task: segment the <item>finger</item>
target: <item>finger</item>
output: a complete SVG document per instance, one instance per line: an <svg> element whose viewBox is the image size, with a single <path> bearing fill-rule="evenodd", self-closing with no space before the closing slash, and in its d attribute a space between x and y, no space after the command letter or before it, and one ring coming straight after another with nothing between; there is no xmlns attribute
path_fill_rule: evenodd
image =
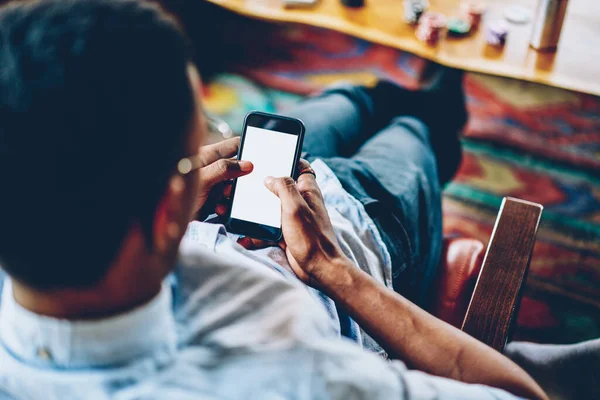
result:
<svg viewBox="0 0 600 400"><path fill-rule="evenodd" d="M320 195L320 190L318 184L314 175L310 173L304 173L298 177L297 186L300 192L311 191L309 190L317 191Z"/></svg>
<svg viewBox="0 0 600 400"><path fill-rule="evenodd" d="M300 158L297 165L297 174L298 174L303 170L311 167L309 162L307 160Z"/></svg>
<svg viewBox="0 0 600 400"><path fill-rule="evenodd" d="M235 156L238 152L240 143L240 137L237 137L229 139L213 144L200 147L199 155L202 162L202 165L207 166L221 159L228 158Z"/></svg>
<svg viewBox="0 0 600 400"><path fill-rule="evenodd" d="M242 238L238 239L238 243L248 250L255 250L270 247L278 247L278 243L269 241L247 237Z"/></svg>
<svg viewBox="0 0 600 400"><path fill-rule="evenodd" d="M229 210L229 206L224 204L217 204L215 207L215 213L219 216L224 216L228 214Z"/></svg>
<svg viewBox="0 0 600 400"><path fill-rule="evenodd" d="M290 177L275 178L271 177L267 177L264 182L265 186L281 200L282 212L295 213L302 207L307 205L297 188L294 180Z"/></svg>
<svg viewBox="0 0 600 400"><path fill-rule="evenodd" d="M285 251L287 247L287 245L284 238L283 240L282 238L282 240L278 242L278 246L283 250Z"/></svg>
<svg viewBox="0 0 600 400"><path fill-rule="evenodd" d="M237 178L251 173L253 169L253 164L248 161L240 161L233 159L219 159L200 170L202 183L205 185L213 186L221 182Z"/></svg>
<svg viewBox="0 0 600 400"><path fill-rule="evenodd" d="M230 182L226 182L223 188L223 196L224 198L229 199L231 198L232 188L232 183Z"/></svg>
<svg viewBox="0 0 600 400"><path fill-rule="evenodd" d="M304 198L311 207L317 206L323 202L323 197L317 182L315 175L309 173L305 173L298 176L297 183L297 187L299 191ZM307 168L311 168L310 163L304 159L300 159L298 164L298 168L299 172Z"/></svg>
<svg viewBox="0 0 600 400"><path fill-rule="evenodd" d="M318 188L315 175L311 173L305 173L298 176L297 180L299 185L301 184L307 188L316 187ZM300 159L297 168L298 174L306 169L312 170L310 163L304 159Z"/></svg>

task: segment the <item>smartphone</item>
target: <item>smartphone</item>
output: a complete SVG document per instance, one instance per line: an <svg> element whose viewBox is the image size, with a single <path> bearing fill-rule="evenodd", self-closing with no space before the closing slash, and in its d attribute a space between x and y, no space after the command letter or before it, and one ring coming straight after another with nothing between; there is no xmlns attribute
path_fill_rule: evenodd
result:
<svg viewBox="0 0 600 400"><path fill-rule="evenodd" d="M227 223L230 231L250 237L272 241L278 241L282 238L281 221L281 204L279 198L264 185L264 180L267 176L280 177L286 176L296 178L295 170L300 157L305 129L304 124L298 119L254 111L248 114L245 119L238 155L238 159L253 162L254 168L250 174L234 180L231 194L232 202Z"/></svg>

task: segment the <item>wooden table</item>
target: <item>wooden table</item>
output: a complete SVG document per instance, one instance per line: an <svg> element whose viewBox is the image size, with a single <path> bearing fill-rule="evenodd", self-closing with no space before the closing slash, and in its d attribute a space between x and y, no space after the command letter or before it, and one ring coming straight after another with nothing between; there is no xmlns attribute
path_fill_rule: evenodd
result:
<svg viewBox="0 0 600 400"><path fill-rule="evenodd" d="M414 28L403 21L403 0L366 0L366 6L360 9L349 9L342 6L339 0L321 0L316 7L306 10L291 10L283 8L280 0L206 0L240 14L270 21L299 23L327 28L346 33L373 42L397 48L446 65L466 70L516 78L592 94L600 95L600 0L570 0L558 50L554 52L539 52L529 47L529 39L533 24L532 22L523 25L509 24L510 32L505 47L499 49L485 44L482 28L464 38L447 38L434 47L427 46L415 39ZM431 10L443 12L447 15L457 15L459 10L460 0L430 0ZM488 8L483 21L502 17L504 8L512 3L502 0L486 0ZM536 0L519 0L520 4L535 12Z"/></svg>

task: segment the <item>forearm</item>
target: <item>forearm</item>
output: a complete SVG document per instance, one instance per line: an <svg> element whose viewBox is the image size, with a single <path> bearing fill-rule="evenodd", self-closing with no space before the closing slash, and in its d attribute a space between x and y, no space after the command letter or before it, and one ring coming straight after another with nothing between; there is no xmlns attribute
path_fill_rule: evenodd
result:
<svg viewBox="0 0 600 400"><path fill-rule="evenodd" d="M471 383L483 384L503 389L522 397L537 399L546 399L544 392L527 373L503 355L448 324L432 316L393 291L386 288L359 269L347 263L343 263L331 269L335 274L321 277L319 284L335 301L344 306L355 320L393 356L402 360L412 367L435 375Z"/></svg>

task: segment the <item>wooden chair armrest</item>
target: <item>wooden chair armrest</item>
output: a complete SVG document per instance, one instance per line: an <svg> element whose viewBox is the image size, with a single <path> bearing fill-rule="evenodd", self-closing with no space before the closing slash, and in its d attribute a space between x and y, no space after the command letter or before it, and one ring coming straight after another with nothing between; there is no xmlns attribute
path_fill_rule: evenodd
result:
<svg viewBox="0 0 600 400"><path fill-rule="evenodd" d="M462 330L495 349L502 352L507 341L520 304L522 287L527 275L540 219L543 209L541 205L517 199L506 197L502 202L489 243L478 279L462 326Z"/></svg>

